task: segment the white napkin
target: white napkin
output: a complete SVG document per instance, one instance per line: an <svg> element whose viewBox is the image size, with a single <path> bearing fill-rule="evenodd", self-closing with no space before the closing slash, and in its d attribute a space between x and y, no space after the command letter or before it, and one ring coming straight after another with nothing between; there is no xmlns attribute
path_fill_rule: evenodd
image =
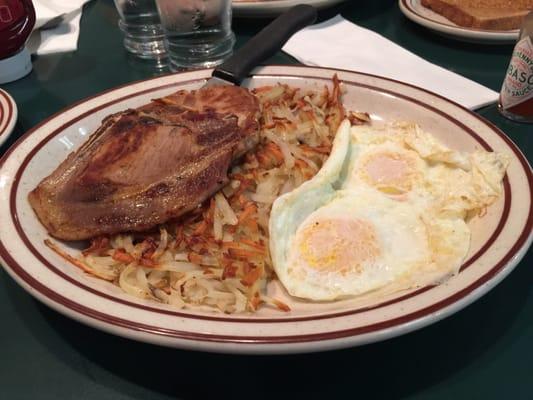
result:
<svg viewBox="0 0 533 400"><path fill-rule="evenodd" d="M346 20L341 15L335 17L322 23L311 26L296 33L284 46L283 50L305 64L309 65L353 70L383 76L418 86L446 97L470 109L475 109L494 102L498 100L498 93L462 76L431 63L399 46L382 36L372 31L360 27Z"/></svg>
<svg viewBox="0 0 533 400"><path fill-rule="evenodd" d="M36 24L32 33L28 41L27 46L31 53L41 55L53 53L74 51L77 49L77 45L79 34L79 27L83 5L91 0L33 0L34 7L36 12Z"/></svg>

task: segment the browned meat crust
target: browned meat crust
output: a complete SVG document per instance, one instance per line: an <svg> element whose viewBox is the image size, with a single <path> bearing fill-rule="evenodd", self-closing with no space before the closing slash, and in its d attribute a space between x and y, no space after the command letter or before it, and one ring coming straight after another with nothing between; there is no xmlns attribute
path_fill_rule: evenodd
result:
<svg viewBox="0 0 533 400"><path fill-rule="evenodd" d="M43 180L29 195L29 201L40 220L52 236L66 240L80 240L100 235L131 231L144 231L195 208L227 182L227 173L231 162L255 146L258 140L259 124L259 106L256 98L243 88L231 86L213 86L194 91L181 91L138 108L108 116L99 128L82 147L68 156L53 173Z"/></svg>

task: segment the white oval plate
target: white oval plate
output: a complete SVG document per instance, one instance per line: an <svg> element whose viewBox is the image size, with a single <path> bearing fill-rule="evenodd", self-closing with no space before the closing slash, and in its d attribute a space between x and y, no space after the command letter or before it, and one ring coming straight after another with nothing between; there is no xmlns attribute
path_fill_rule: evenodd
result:
<svg viewBox="0 0 533 400"><path fill-rule="evenodd" d="M15 126L17 119L18 112L16 104L12 97L4 90L0 89L0 146L4 143L12 132Z"/></svg>
<svg viewBox="0 0 533 400"><path fill-rule="evenodd" d="M270 17L278 15L292 7L298 4L308 4L320 9L326 8L340 3L346 0L267 0L245 1L234 1L232 7L234 16L241 17Z"/></svg>
<svg viewBox="0 0 533 400"><path fill-rule="evenodd" d="M399 0L399 6L404 15L412 21L432 30L447 37L469 42L491 44L496 44L515 43L518 38L519 30L513 30L495 31L461 27L452 22L444 17L421 5L421 0Z"/></svg>
<svg viewBox="0 0 533 400"><path fill-rule="evenodd" d="M5 207L0 208L0 256L8 273L31 294L57 311L93 327L132 339L173 347L220 352L249 353L273 353L310 352L365 344L403 334L437 321L459 310L481 296L503 279L518 263L530 244L533 219L531 196L533 177L528 162L512 142L498 129L472 112L439 96L403 83L361 73L297 66L268 66L256 70L253 78L244 84L252 87L282 82L305 88L320 88L331 83L332 75L337 72L345 87L344 103L349 110L368 110L376 121L408 120L415 121L453 148L469 151L478 148L508 152L512 159L504 182L505 194L491 207L482 219L472 221L472 246L461 272L445 284L396 294L371 303L354 300L312 304L288 298L276 281L269 286L269 293L288 303L292 311L287 313L264 307L257 314L229 315L197 310L177 310L165 305L130 297L111 284L88 276L58 256L42 243L49 236L36 218L27 201L27 194L72 151L87 139L105 116L130 107L135 107L181 88L190 89L200 87L210 74L209 69L170 75L130 84L101 94L73 105L41 123L13 145L0 162L0 201ZM65 250L72 253L80 248L79 244L60 243Z"/></svg>

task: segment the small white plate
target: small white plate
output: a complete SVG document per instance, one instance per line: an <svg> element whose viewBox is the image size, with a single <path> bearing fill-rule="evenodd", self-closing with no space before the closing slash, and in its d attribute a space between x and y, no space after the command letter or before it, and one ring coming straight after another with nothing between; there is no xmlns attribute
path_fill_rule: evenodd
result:
<svg viewBox="0 0 533 400"><path fill-rule="evenodd" d="M346 0L268 0L246 1L237 1L233 0L233 15L239 17L270 17L278 15L292 7L298 4L308 4L314 6L319 9L330 7Z"/></svg>
<svg viewBox="0 0 533 400"><path fill-rule="evenodd" d="M16 104L12 97L4 90L0 89L0 146L4 143L12 132L15 126L17 119L18 112Z"/></svg>
<svg viewBox="0 0 533 400"><path fill-rule="evenodd" d="M421 5L421 0L399 0L399 6L404 15L411 20L444 36L455 39L468 42L491 44L500 44L515 43L519 35L519 30L511 30L497 31L460 27L444 17Z"/></svg>
<svg viewBox="0 0 533 400"><path fill-rule="evenodd" d="M311 352L366 344L406 333L435 322L458 311L486 293L511 272L526 252L532 238L533 215L532 200L533 175L525 157L504 133L476 114L440 96L404 83L367 74L322 68L283 65L259 68L245 85L252 87L285 83L306 89L320 89L331 84L332 76L337 73L344 86L343 102L348 110L368 111L375 121L413 120L452 148L467 151L478 149L505 151L512 158L504 182L504 194L489 208L484 216L471 222L472 237L471 248L460 273L442 285L403 292L363 303L357 299L318 303L303 302L289 297L275 280L268 286L268 294L286 302L293 310L287 313L264 307L255 314L227 315L199 310L179 310L166 305L131 297L112 284L89 276L60 257L42 243L49 236L37 219L27 200L27 194L69 154L87 140L106 116L131 107L136 107L180 89L199 88L212 73L209 69L170 75L133 83L103 93L75 104L44 121L27 133L11 147L0 161L0 218L0 258L5 269L26 291L55 310L95 328L133 339L172 347L219 352L244 353L271 353ZM65 251L75 255L80 247L79 243L59 243Z"/></svg>

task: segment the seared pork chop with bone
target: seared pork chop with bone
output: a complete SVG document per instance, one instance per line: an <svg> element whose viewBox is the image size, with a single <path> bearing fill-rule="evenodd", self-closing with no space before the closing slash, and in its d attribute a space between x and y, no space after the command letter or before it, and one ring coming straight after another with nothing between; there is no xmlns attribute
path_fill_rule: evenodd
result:
<svg viewBox="0 0 533 400"><path fill-rule="evenodd" d="M131 231L143 231L182 215L196 207L222 187L228 180L227 173L231 163L257 144L259 137L259 105L257 99L246 89L236 86L210 86L194 91L180 91L136 109L132 109L109 116L87 142L65 160L29 194L29 201L40 220L52 236L66 240L81 240L100 235Z"/></svg>

